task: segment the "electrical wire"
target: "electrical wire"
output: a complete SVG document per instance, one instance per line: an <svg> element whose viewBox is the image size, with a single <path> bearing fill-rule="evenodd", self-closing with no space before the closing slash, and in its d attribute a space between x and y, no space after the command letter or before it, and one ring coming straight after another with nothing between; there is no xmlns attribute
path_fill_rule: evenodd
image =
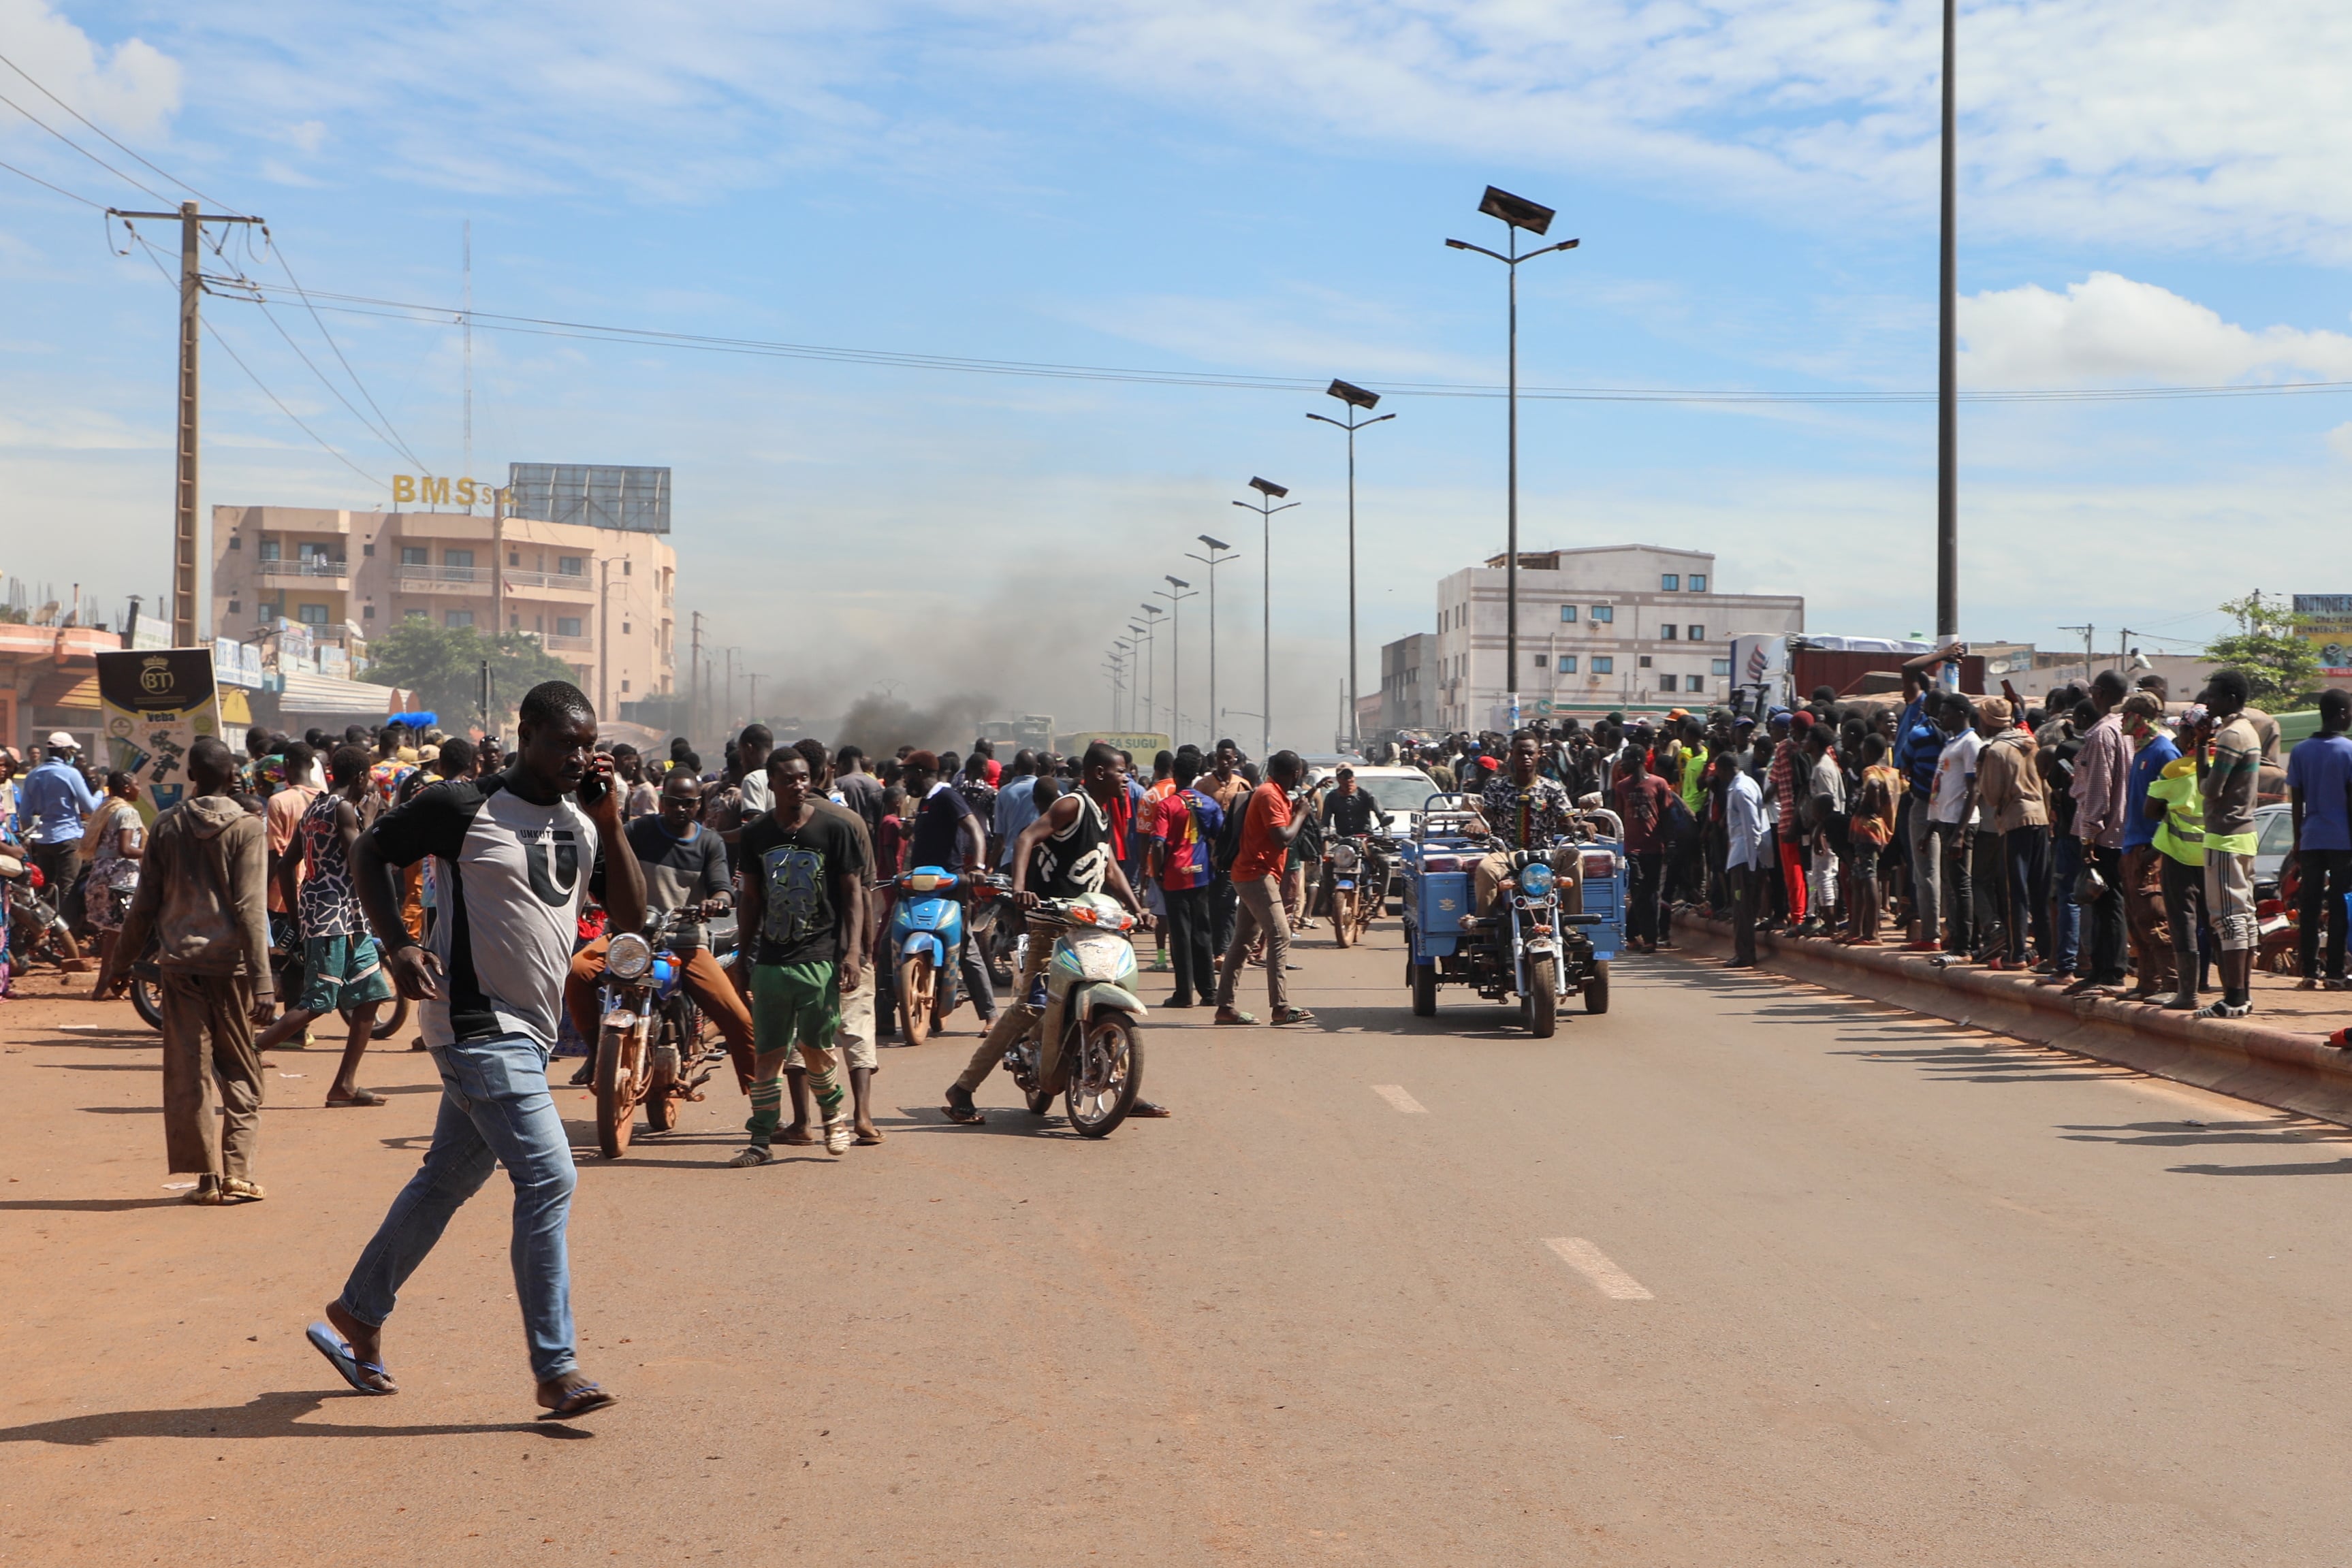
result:
<svg viewBox="0 0 2352 1568"><path fill-rule="evenodd" d="M79 112L25 70L5 54L0 54L0 62L81 123L133 160L176 186L183 188L201 200L239 215L238 210L220 203L187 182L161 168Z"/></svg>
<svg viewBox="0 0 2352 1568"><path fill-rule="evenodd" d="M103 204L63 188L12 164L0 162L0 169L17 175L57 193L101 212L106 210Z"/></svg>
<svg viewBox="0 0 2352 1568"><path fill-rule="evenodd" d="M282 250L265 225L259 225L268 249L289 278L289 283L359 392L382 423L393 446L421 471L430 469L402 437L363 382L326 327L308 292L301 287ZM257 298L266 311L267 304Z"/></svg>
<svg viewBox="0 0 2352 1568"><path fill-rule="evenodd" d="M995 360L734 338L459 309L362 296L297 289L314 309L438 324L471 322L483 329L563 339L677 347L702 351L1029 378L1293 392L1320 392L1324 383L1314 379ZM1537 401L1717 404L1917 404L1936 402L1934 392L1781 392L1711 389L1522 386L1519 396ZM1993 389L1962 392L1960 400L1972 402L2076 402L2165 401L2352 392L2352 381L2311 382L2107 389ZM1503 387L1465 383L1373 382L1367 385L1384 393L1417 397L1497 398L1508 395ZM260 291L269 287L234 280Z"/></svg>
<svg viewBox="0 0 2352 1568"><path fill-rule="evenodd" d="M116 176L159 201L169 203L172 199L111 165L5 95L0 93L0 103L16 110L18 113L67 146Z"/></svg>

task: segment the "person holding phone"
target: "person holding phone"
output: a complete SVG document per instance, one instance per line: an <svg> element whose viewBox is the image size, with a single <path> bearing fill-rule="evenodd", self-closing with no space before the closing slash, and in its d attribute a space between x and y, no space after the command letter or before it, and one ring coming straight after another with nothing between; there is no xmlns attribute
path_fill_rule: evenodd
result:
<svg viewBox="0 0 2352 1568"><path fill-rule="evenodd" d="M611 931L641 931L646 908L646 879L626 837L610 757L594 753L597 717L586 696L567 682L534 686L521 703L516 750L508 768L491 779L443 780L377 819L351 847L351 871L360 902L386 954L384 964L403 994L420 1002L424 1036L443 1080L443 1099L430 1147L309 1339L355 1390L380 1396L398 1392L383 1363L380 1338L401 1286L427 1256L457 1209L503 1165L515 1189L513 1270L540 1405L549 1416L568 1419L615 1402L579 1369L574 1343L566 1235L575 1174L570 1142L546 1082L582 905L600 859ZM444 900L425 945L415 941L400 917L401 869L430 855Z"/></svg>

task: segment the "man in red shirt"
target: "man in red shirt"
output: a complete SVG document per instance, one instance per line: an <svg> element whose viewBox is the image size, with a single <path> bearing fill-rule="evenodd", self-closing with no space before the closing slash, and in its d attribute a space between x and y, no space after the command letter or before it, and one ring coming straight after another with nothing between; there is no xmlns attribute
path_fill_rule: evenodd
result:
<svg viewBox="0 0 2352 1568"><path fill-rule="evenodd" d="M1629 750L1621 763L1620 776L1614 787L1615 804L1623 826L1628 874L1627 946L1630 950L1655 953L1662 927L1661 875L1666 845L1666 816L1675 793L1664 779L1647 771L1639 750Z"/></svg>
<svg viewBox="0 0 2352 1568"><path fill-rule="evenodd" d="M1237 978L1253 942L1263 933L1272 1023L1282 1025L1314 1021L1312 1013L1288 1004L1286 973L1290 932L1281 896L1280 878L1286 852L1306 822L1293 797L1303 773L1302 758L1286 748L1267 759L1267 780L1248 796L1240 842L1230 873L1239 904L1234 933L1223 960L1214 1022L1221 1025L1252 1024L1257 1019L1234 1007Z"/></svg>
<svg viewBox="0 0 2352 1568"><path fill-rule="evenodd" d="M1171 761L1171 789L1154 803L1150 836L1152 841L1150 871L1160 893L1174 948L1175 992L1165 1005L1174 1007L1213 1006L1216 957L1213 944L1214 919L1211 848L1222 828L1223 812L1212 799L1192 787L1202 762L1197 748L1188 746L1176 752Z"/></svg>

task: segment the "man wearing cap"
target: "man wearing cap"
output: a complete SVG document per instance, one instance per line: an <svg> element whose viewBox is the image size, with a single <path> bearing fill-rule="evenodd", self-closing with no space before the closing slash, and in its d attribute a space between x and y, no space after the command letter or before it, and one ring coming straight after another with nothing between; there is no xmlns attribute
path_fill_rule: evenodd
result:
<svg viewBox="0 0 2352 1568"><path fill-rule="evenodd" d="M29 772L19 788L19 829L55 904L70 926L79 925L79 851L84 818L98 808L100 799L83 775L77 762L78 743L68 732L58 731L47 737L47 758Z"/></svg>

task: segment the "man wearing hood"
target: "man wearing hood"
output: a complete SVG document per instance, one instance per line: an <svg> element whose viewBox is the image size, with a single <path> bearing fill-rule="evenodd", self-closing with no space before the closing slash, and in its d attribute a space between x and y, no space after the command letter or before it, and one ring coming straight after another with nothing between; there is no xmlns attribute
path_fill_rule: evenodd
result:
<svg viewBox="0 0 2352 1568"><path fill-rule="evenodd" d="M2005 937L2004 949L1991 958L1994 969L2023 969L2031 967L2026 946L2029 924L2045 926L2034 934L2046 948L2050 935L2042 918L2048 813L2044 786L2035 758L2036 742L2032 730L2013 724L2011 705L2002 697L1986 697L1980 708L1988 737L1976 760L1978 800L1984 825L1980 831L1998 839L2000 846L1999 872L1985 867L1984 881L1994 889Z"/></svg>
<svg viewBox="0 0 2352 1568"><path fill-rule="evenodd" d="M266 1194L250 1177L264 1085L252 1026L273 999L266 909L267 832L262 818L248 813L230 796L236 761L220 739L199 737L185 754L193 795L156 818L143 859L142 878L117 942L118 951L136 955L155 936L162 976L163 1112L170 1169L199 1177L187 1201L206 1205L260 1200ZM217 1125L209 1089L216 1080L223 1113Z"/></svg>

